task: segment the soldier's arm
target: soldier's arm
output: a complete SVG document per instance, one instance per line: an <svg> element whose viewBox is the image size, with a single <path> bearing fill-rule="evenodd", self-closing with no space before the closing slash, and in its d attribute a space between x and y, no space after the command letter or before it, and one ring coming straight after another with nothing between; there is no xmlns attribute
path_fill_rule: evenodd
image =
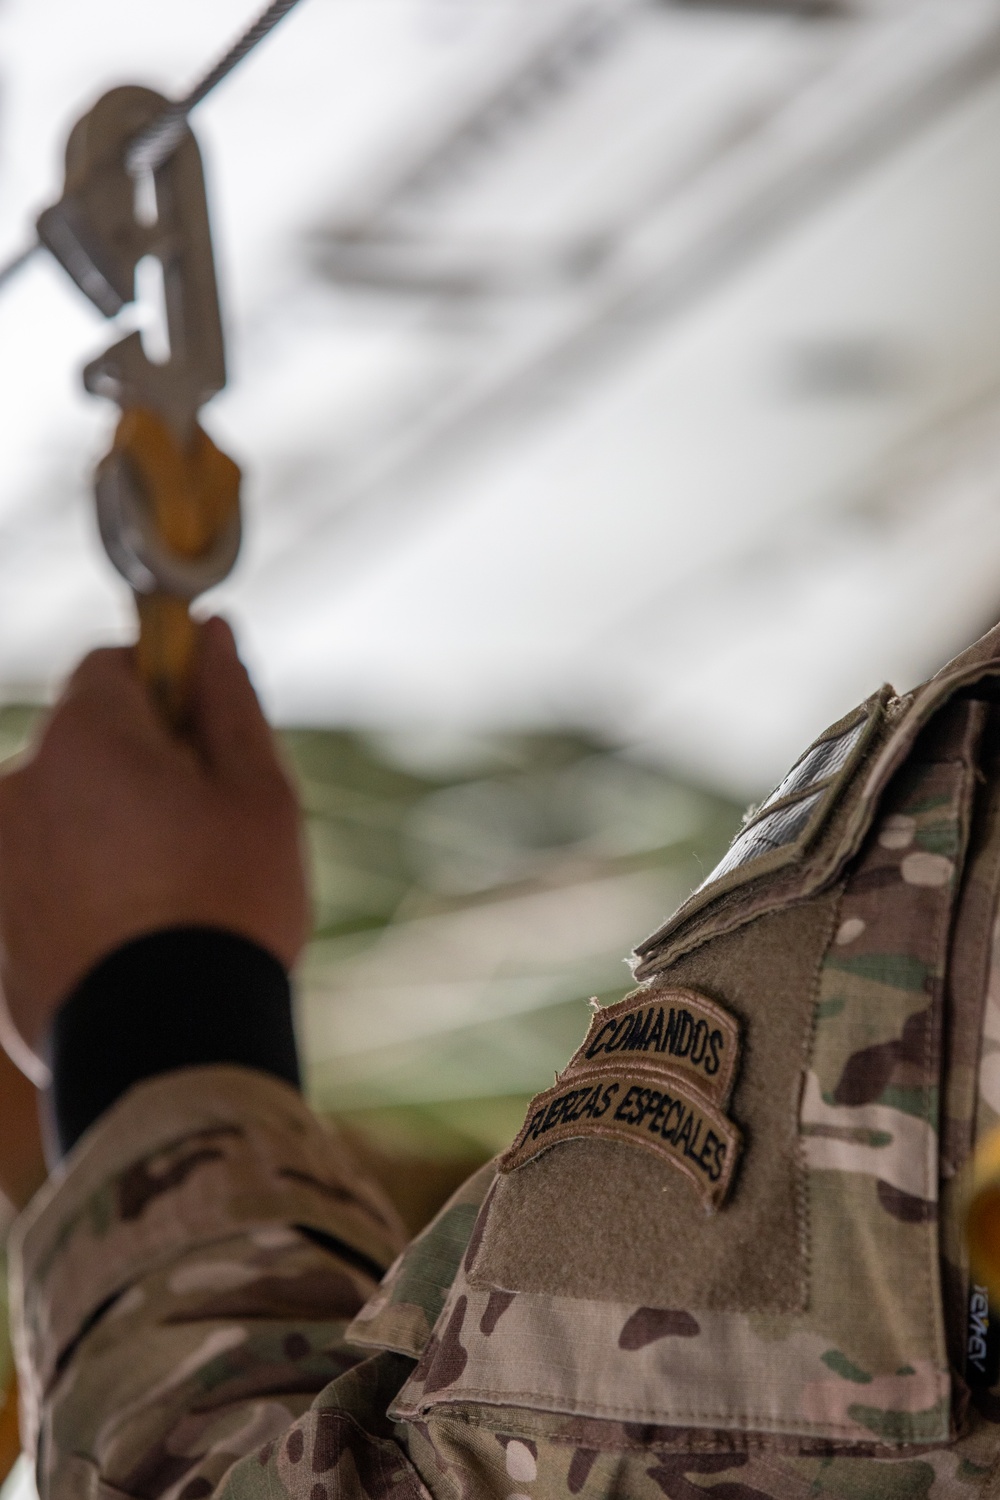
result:
<svg viewBox="0 0 1000 1500"><path fill-rule="evenodd" d="M51 1066L55 1130L66 1158L20 1220L12 1249L12 1291L26 1442L36 1447L42 1497L110 1488L139 1497L207 1497L246 1456L240 1492L278 1445L294 1492L307 1499L350 1449L389 1480L413 1474L385 1426L385 1405L411 1362L352 1349L343 1333L403 1243L395 1213L297 1094L287 975L304 938L307 908L296 803L228 631L216 621L204 636L192 740L185 745L167 734L146 701L127 652L96 653L79 669L31 756L0 782L0 940L8 1020L37 1066ZM309 1410L325 1390L324 1418ZM320 1428L333 1448L315 1450Z"/></svg>
<svg viewBox="0 0 1000 1500"><path fill-rule="evenodd" d="M1000 1387L988 1362L992 1317L981 1289L963 1279L955 1190L978 1129L997 1120L999 809L995 686L973 693L978 676L1000 677L1000 646L990 640L903 704L883 691L820 738L730 850L720 878L642 949L646 986L594 1021L597 1033L531 1108L515 1149L471 1180L374 1290L401 1237L390 1208L301 1101L280 1038L289 1034L286 972L301 944L306 919L295 805L231 640L221 625L208 632L194 743L172 741L150 710L124 653L93 657L77 676L31 761L0 783L0 948L12 1022L38 1061L51 1040L57 1124L70 1154L21 1219L12 1256L26 1439L37 1446L42 1497L119 1494L142 1500L423 1500L634 1499L800 1500L919 1494L942 1500L995 1491ZM719 1141L745 1134L733 1199L692 1189L696 1168L713 1185L719 1160L695 1112ZM693 1010L719 1024L710 1080L728 1047L730 1073L710 1090L693 1078ZM629 1041L591 1066L609 1026ZM214 948L224 978L209 984L202 942ZM698 922L697 941L669 945L685 921ZM264 1053L249 1051L248 1029L273 1038ZM253 1029L239 1024L243 1005L257 1007Z"/></svg>

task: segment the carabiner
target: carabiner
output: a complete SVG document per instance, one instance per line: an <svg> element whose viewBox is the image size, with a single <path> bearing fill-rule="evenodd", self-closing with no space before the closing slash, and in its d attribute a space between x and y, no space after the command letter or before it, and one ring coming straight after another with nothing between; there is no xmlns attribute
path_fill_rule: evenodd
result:
<svg viewBox="0 0 1000 1500"><path fill-rule="evenodd" d="M111 453L98 465L96 501L100 533L109 557L145 604L139 615L141 632L155 616L155 598L187 602L228 576L240 548L239 469L216 449L197 423L200 407L226 383L223 340L200 151L188 124L178 122L175 148L152 168L152 193L141 194L128 165L130 144L169 109L169 101L153 90L130 85L107 92L74 127L66 147L66 186L62 199L38 218L38 235L90 300L109 318L135 298L135 269L144 256L154 255L162 265L170 354L163 364L149 360L138 332L128 334L87 365L82 376L86 390L115 400L124 412ZM158 670L155 650L139 652L172 719L182 718L186 686L175 679L193 652L194 626L180 624L187 610L166 610L171 631L187 631L186 649L172 649Z"/></svg>

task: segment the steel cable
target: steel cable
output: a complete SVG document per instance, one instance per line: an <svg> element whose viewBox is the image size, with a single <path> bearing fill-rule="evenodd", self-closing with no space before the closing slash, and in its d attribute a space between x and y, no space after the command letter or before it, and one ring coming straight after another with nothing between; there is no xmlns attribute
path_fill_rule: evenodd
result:
<svg viewBox="0 0 1000 1500"><path fill-rule="evenodd" d="M40 243L36 240L8 261L0 270L0 289L26 264L41 247Z"/></svg>
<svg viewBox="0 0 1000 1500"><path fill-rule="evenodd" d="M130 146L127 161L130 172L153 169L169 156L180 138L187 115L255 48L296 4L299 0L273 0L269 6L192 90L137 136Z"/></svg>
<svg viewBox="0 0 1000 1500"><path fill-rule="evenodd" d="M296 4L299 0L273 0L224 55L189 92L183 99L172 105L156 120L142 131L130 145L127 158L128 170L134 174L154 169L169 156L180 140L188 114L257 46ZM31 259L40 246L37 239L0 267L0 290Z"/></svg>

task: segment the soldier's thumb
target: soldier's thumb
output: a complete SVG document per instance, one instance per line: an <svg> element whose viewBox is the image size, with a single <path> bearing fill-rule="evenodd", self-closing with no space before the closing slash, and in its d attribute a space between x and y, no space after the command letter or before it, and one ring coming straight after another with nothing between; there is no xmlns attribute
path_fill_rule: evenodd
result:
<svg viewBox="0 0 1000 1500"><path fill-rule="evenodd" d="M202 753L212 770L225 780L250 781L276 770L276 756L272 733L263 714L248 674L239 658L233 633L227 622L214 616L200 628L193 687L193 714L195 735Z"/></svg>

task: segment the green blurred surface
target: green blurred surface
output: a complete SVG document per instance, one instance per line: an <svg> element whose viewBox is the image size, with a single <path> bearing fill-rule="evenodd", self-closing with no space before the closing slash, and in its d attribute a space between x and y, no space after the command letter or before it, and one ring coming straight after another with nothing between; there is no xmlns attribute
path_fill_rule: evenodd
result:
<svg viewBox="0 0 1000 1500"><path fill-rule="evenodd" d="M317 1108L340 1118L396 1182L419 1161L436 1185L501 1149L519 1127L528 1097L551 1082L585 1033L590 996L612 1002L630 988L626 954L696 886L730 842L741 813L732 803L640 764L587 736L570 732L502 735L435 745L404 735L382 738L344 730L301 729L281 735L301 788L313 874L316 932L297 976L297 1009L307 1093ZM21 749L39 710L11 705L0 710L0 758Z"/></svg>
<svg viewBox="0 0 1000 1500"><path fill-rule="evenodd" d="M310 1096L318 1107L385 1129L388 1113L417 1127L456 1130L478 1151L497 1151L517 1128L527 1097L549 1084L584 1034L590 996L608 1003L630 988L625 955L696 886L728 845L741 813L732 803L629 759L583 734L494 735L438 760L402 736L388 742L343 731L294 731L284 736L302 785L315 873L317 930L299 977L299 1020Z"/></svg>

